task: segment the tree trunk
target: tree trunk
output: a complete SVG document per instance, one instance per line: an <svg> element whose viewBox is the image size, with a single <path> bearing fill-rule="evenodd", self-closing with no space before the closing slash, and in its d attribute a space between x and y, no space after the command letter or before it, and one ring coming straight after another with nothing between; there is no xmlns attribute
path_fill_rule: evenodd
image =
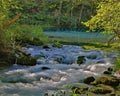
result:
<svg viewBox="0 0 120 96"><path fill-rule="evenodd" d="M107 46L111 46L110 45L112 41L115 37L115 35L113 35L109 40L107 43Z"/></svg>
<svg viewBox="0 0 120 96"><path fill-rule="evenodd" d="M62 11L61 13L62 10L62 5L63 1L60 1L58 13L58 18L57 23L58 31L60 28L60 23L61 21L60 22L61 16Z"/></svg>
<svg viewBox="0 0 120 96"><path fill-rule="evenodd" d="M82 15L84 7L84 5L82 3L81 9L79 15L79 20L77 21L81 22Z"/></svg>

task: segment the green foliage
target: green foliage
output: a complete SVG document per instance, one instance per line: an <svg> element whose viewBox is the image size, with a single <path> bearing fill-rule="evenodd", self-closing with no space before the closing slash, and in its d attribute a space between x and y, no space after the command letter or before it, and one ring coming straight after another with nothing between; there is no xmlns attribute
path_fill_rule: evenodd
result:
<svg viewBox="0 0 120 96"><path fill-rule="evenodd" d="M11 34L15 35L13 36L15 40L20 42L23 43L29 43L37 45L46 44L48 41L47 36L45 36L42 30L41 26L27 25L14 25L10 27L11 31L12 29Z"/></svg>
<svg viewBox="0 0 120 96"><path fill-rule="evenodd" d="M1 0L0 3L0 51L7 49L9 46L8 45L10 44L8 44L10 41L11 40L6 37L9 37L5 35L10 33L6 33L9 32L7 28L11 25L12 22L13 24L13 21L9 21L12 19L10 17L9 19L10 11L10 10L14 8L15 9L17 9L21 7L17 5L20 5L18 4L19 0L14 1L10 0Z"/></svg>
<svg viewBox="0 0 120 96"><path fill-rule="evenodd" d="M117 58L114 68L115 71L120 71L120 54Z"/></svg>
<svg viewBox="0 0 120 96"><path fill-rule="evenodd" d="M89 21L84 23L86 26L90 28L90 30L101 29L99 30L103 29L102 30L104 29L103 33L111 34L115 34L116 36L120 38L120 17L119 19L120 13L120 4L119 0L103 0L101 1L100 1L97 8L99 9L97 9L97 13L94 17L93 15L92 17Z"/></svg>
<svg viewBox="0 0 120 96"><path fill-rule="evenodd" d="M91 15L95 13L95 7L93 6L96 6L96 1L89 0L91 1L85 0L74 0L76 1L68 0L57 0L53 1L49 0L34 0L31 2L27 2L24 0L22 0L20 4L22 5L22 9L20 10L19 11L23 13L19 21L22 24L36 24L41 24L50 25L55 27L64 28L62 27L73 28L81 28L82 26L81 21L85 21L89 19ZM85 6L84 7L84 8L81 7Z"/></svg>
<svg viewBox="0 0 120 96"><path fill-rule="evenodd" d="M53 46L54 47L62 48L60 47L64 46L58 41L54 41Z"/></svg>

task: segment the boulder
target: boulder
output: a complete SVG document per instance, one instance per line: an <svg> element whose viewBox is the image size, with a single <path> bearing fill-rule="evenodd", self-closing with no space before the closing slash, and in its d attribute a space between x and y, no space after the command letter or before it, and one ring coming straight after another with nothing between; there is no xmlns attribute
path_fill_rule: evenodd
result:
<svg viewBox="0 0 120 96"><path fill-rule="evenodd" d="M51 68L44 66L40 69L45 70L49 70Z"/></svg>
<svg viewBox="0 0 120 96"><path fill-rule="evenodd" d="M88 86L84 86L86 85L77 87L75 86L70 89L76 94L81 94L86 93L84 92L88 90Z"/></svg>
<svg viewBox="0 0 120 96"><path fill-rule="evenodd" d="M77 60L77 64L79 64L79 65L84 63L85 59L85 56L78 56Z"/></svg>
<svg viewBox="0 0 120 96"><path fill-rule="evenodd" d="M96 79L92 76L86 78L82 81L86 84L89 84L95 80Z"/></svg>
<svg viewBox="0 0 120 96"><path fill-rule="evenodd" d="M41 46L45 49L49 49L50 47L47 45L46 45Z"/></svg>
<svg viewBox="0 0 120 96"><path fill-rule="evenodd" d="M113 73L109 71L108 71L104 71L103 74L108 74L109 75Z"/></svg>
<svg viewBox="0 0 120 96"><path fill-rule="evenodd" d="M63 59L63 57L61 56L56 56L55 59L55 61L59 62L57 63L62 63Z"/></svg>
<svg viewBox="0 0 120 96"><path fill-rule="evenodd" d="M102 85L102 84L97 86L91 87L89 91L97 94L104 94L111 93L115 90L110 86L106 85Z"/></svg>
<svg viewBox="0 0 120 96"><path fill-rule="evenodd" d="M37 61L35 57L30 56L20 55L17 59L17 64L30 66L36 65Z"/></svg>
<svg viewBox="0 0 120 96"><path fill-rule="evenodd" d="M95 80L89 84L95 85L102 84L108 85L113 87L117 87L119 85L120 81L120 80L115 77L111 76L107 76L103 77L100 77Z"/></svg>
<svg viewBox="0 0 120 96"><path fill-rule="evenodd" d="M113 67L109 67L108 70L110 72L114 71L113 70Z"/></svg>

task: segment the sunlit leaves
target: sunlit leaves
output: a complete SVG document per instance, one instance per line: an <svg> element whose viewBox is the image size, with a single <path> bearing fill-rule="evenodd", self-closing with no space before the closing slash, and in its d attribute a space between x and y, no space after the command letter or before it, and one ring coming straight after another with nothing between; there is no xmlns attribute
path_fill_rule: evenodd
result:
<svg viewBox="0 0 120 96"><path fill-rule="evenodd" d="M90 28L90 30L93 30L97 28L102 28L104 29L104 33L108 33L109 34L111 33L118 35L116 36L120 35L120 4L119 0L104 0L100 2L97 8L98 8L97 13L96 15L92 17L89 21L84 23L84 24ZM115 34L115 29L117 32Z"/></svg>

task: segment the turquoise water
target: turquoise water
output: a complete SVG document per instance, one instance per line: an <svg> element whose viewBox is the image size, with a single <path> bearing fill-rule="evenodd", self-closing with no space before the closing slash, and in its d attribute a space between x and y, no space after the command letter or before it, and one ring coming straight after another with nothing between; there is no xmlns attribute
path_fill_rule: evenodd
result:
<svg viewBox="0 0 120 96"><path fill-rule="evenodd" d="M65 37L78 38L91 38L92 39L97 38L98 40L98 38L102 39L102 38L106 39L110 37L110 35L107 35L95 32L87 32L73 31L45 31L45 34L49 36L58 37Z"/></svg>

